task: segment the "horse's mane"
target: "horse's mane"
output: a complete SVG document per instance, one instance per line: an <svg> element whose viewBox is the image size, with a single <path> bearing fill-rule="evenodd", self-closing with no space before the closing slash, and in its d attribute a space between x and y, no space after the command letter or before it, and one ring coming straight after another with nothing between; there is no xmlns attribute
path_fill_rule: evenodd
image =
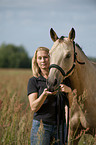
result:
<svg viewBox="0 0 96 145"><path fill-rule="evenodd" d="M78 43L75 44L82 52L92 64L96 66L96 62L95 62L85 55L84 51L82 49Z"/></svg>
<svg viewBox="0 0 96 145"><path fill-rule="evenodd" d="M80 49L82 53L87 57L84 52L82 48L83 47L79 47L81 46L77 43L75 44L79 49L79 51Z"/></svg>
<svg viewBox="0 0 96 145"><path fill-rule="evenodd" d="M83 51L79 44L77 42L76 45L79 49Z"/></svg>

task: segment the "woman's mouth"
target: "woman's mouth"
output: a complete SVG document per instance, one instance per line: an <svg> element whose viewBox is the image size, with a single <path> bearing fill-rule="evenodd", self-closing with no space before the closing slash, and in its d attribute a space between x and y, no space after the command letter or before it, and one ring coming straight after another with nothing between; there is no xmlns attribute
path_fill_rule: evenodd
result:
<svg viewBox="0 0 96 145"><path fill-rule="evenodd" d="M41 63L42 66L45 66L47 64L45 63Z"/></svg>

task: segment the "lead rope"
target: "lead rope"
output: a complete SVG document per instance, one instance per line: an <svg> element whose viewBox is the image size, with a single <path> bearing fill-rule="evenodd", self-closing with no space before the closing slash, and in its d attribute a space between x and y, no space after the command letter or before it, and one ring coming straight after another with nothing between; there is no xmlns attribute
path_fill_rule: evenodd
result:
<svg viewBox="0 0 96 145"><path fill-rule="evenodd" d="M59 91L58 90L57 97L57 137L58 145L64 145L65 145L65 142L66 144L68 140L68 136L69 124L69 102L66 96L67 95L65 95ZM68 112L67 116L68 116L66 129L66 133L65 130L65 101L68 107L68 111L66 112ZM61 135L60 132L60 124L61 126ZM60 144L60 140L61 140L61 144Z"/></svg>
<svg viewBox="0 0 96 145"><path fill-rule="evenodd" d="M65 142L67 143L68 142L68 138L69 126L69 101L67 97L66 98L66 103L68 108L67 115L68 116L67 121L67 129L66 138Z"/></svg>
<svg viewBox="0 0 96 145"><path fill-rule="evenodd" d="M58 145L60 145L60 135L59 131L60 129L60 100L59 91L57 94L57 139Z"/></svg>

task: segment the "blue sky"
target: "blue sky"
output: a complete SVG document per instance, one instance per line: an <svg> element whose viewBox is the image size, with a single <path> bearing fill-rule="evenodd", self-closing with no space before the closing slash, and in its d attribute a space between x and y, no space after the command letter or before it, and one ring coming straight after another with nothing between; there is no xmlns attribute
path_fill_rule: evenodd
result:
<svg viewBox="0 0 96 145"><path fill-rule="evenodd" d="M76 35L75 42L79 43L86 55L96 57L96 1L94 0L0 0L0 46L3 42L7 44L11 43L18 46L23 45L30 56L34 56L33 55L37 47L42 46L43 46L47 47L51 49L53 43L50 37L50 28L53 28L56 32L59 37L62 35L68 36L68 34L72 27L76 30Z"/></svg>

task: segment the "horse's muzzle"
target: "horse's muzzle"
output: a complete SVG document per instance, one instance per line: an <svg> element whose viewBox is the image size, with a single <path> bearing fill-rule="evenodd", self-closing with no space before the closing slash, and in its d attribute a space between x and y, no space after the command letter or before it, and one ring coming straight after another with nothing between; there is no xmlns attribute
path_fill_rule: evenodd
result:
<svg viewBox="0 0 96 145"><path fill-rule="evenodd" d="M57 79L55 79L52 83L48 78L46 82L48 91L53 92L55 91L55 87L57 84Z"/></svg>

